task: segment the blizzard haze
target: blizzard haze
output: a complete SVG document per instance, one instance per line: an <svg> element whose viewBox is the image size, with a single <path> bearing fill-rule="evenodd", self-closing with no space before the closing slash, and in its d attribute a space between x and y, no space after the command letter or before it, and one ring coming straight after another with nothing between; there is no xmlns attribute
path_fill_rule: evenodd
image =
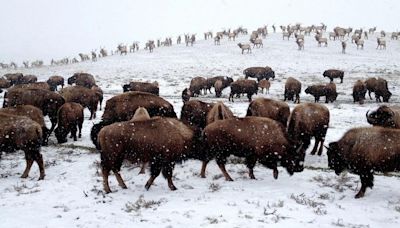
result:
<svg viewBox="0 0 400 228"><path fill-rule="evenodd" d="M202 39L202 33L209 30L217 31L226 28L235 28L241 25L249 29L253 29L263 25L277 25L300 22L306 25L324 23L328 25L329 32L336 25L368 28L377 25L377 30L396 31L400 20L400 2L395 0L356 0L352 1L344 0L326 0L322 1L306 0L252 0L248 1L234 0L155 0L141 1L121 0L117 1L99 0L61 0L57 1L49 0L15 0L11 1L3 1L0 11L0 19L2 23L2 34L0 38L0 62L16 61L19 65L24 60L44 59L46 63L52 58L74 57L80 52L86 53L103 46L108 49L116 47L119 42L130 43L137 40L142 43L148 39L164 38L169 35L175 38L178 34L189 33L198 33Z"/></svg>

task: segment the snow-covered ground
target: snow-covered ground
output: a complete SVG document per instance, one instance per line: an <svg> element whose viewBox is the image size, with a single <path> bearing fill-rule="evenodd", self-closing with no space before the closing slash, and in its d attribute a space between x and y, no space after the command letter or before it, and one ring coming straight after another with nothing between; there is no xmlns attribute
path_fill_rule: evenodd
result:
<svg viewBox="0 0 400 228"><path fill-rule="evenodd" d="M368 189L365 198L353 199L360 185L358 176L350 174L338 176L328 169L326 151L320 157L307 154L305 171L290 177L281 167L278 180L273 179L271 170L258 165L255 170L256 180L249 180L246 166L232 161L226 166L235 181L226 183L214 161L210 163L206 179L199 178L200 162L191 160L177 165L174 171L174 180L178 190L173 192L169 190L166 181L160 176L148 192L143 187L149 175L138 175L139 169L136 165L124 164L121 173L128 186L126 190L119 188L114 177L110 177L111 194L104 194L99 166L100 157L94 149L89 136L91 126L100 120L88 121L89 113L86 109L83 136L79 141L58 145L53 135L48 147L43 147L42 151L46 165L46 179L38 182L38 168L34 166L28 179L19 178L25 166L23 152L3 154L0 164L0 227L106 227L197 227L201 226L228 227L263 227L270 225L277 227L400 227L400 178L396 175L376 175L374 190ZM281 34L271 34L265 39L263 48L253 50L252 54L241 54L237 42L247 42L249 36L241 36L235 42L223 39L220 46L215 46L211 40L200 40L192 47L177 45L155 49L154 54L143 50L126 56L111 56L98 61L61 66L16 70L24 73L37 75L41 81L52 75L61 75L66 78L79 71L92 73L108 98L123 91L121 85L132 80L158 81L160 85L160 95L172 103L179 117L182 104L180 96L183 89L188 86L191 78L197 76L207 77L221 75L231 76L235 79L241 77L244 69L251 66L270 66L276 71L276 78L272 83L270 94L256 95L282 99L285 79L291 76L301 80L304 89L311 84L329 81L321 75L327 68L337 68L345 71L344 84L337 84L339 95L337 102L328 105L332 117L325 144L338 139L351 127L366 126L365 112L374 109L380 105L368 99L364 105L354 104L351 97L353 82L373 76L385 78L389 83L389 89L394 93L390 103L399 103L400 69L400 41L387 40L387 50L376 50L376 39L374 35L366 41L364 50L358 50L349 40L347 54L342 55L340 41L330 41L328 47L318 47L313 37L306 37L304 51L298 51L294 39L282 41ZM239 116L244 116L248 105L247 98L236 99L234 103L228 102L229 89L225 89L221 99L216 99L211 95L200 97L204 101L222 100ZM301 102L312 102L314 97L301 93ZM0 75L8 73L0 69ZM4 99L1 93L0 102Z"/></svg>

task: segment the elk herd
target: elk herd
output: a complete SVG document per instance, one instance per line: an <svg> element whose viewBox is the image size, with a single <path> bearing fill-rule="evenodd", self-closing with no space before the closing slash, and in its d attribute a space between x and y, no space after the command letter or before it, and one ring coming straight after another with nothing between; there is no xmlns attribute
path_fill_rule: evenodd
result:
<svg viewBox="0 0 400 228"><path fill-rule="evenodd" d="M324 105L318 103L320 97L326 96L325 102L335 102L338 95L334 80L340 80L339 86L343 84L345 72L337 69L329 69L323 72L322 76L330 79L326 84L309 85L304 91L315 97L315 103L300 103L300 94L302 90L302 83L294 77L288 77L284 85L283 100L260 97L253 100L252 96L265 89L268 93L271 83L275 78L275 71L268 67L250 67L243 70L243 77L236 80L228 76L202 77L194 77L187 88L182 91L183 106L179 120L172 104L159 95L159 84L155 82L142 82L134 81L121 85L121 94L116 95L107 100L101 120L91 127L90 138L100 154L104 191L110 194L111 190L108 179L112 170L120 187L127 188L119 171L125 159L143 164L150 164L150 177L145 185L148 190L160 172L167 180L170 190L176 189L172 179L175 163L192 158L201 161L200 176L205 179L207 164L214 159L227 181L234 181L224 166L231 155L244 158L250 180L256 178L253 170L257 162L272 170L273 178L278 179L278 166L284 167L290 175L303 171L306 152L311 143L311 138L316 139L310 155L323 154L325 139L330 123L330 110ZM5 89L3 108L0 109L0 151L9 152L20 150L25 152L26 168L21 177L26 179L34 161L39 165L39 181L45 177L45 169L40 147L48 145L49 139L53 131L58 143L66 143L69 135L75 141L81 138L84 119L84 109L88 108L90 115L89 119L96 119L97 108L101 109L103 98L103 90L97 85L93 75L86 73L76 73L67 79L68 86L64 87L64 77L56 75L51 77L45 82L37 82L37 76L12 73L0 78L0 93ZM383 105L376 110L366 113L366 121L374 127L352 128L337 142L331 142L326 146L329 166L337 175L346 169L361 176L361 187L355 198L363 197L368 186L372 188L374 171L381 172L400 171L400 108ZM363 103L367 92L375 92L376 102L388 102L392 94L389 90L388 83L384 78L370 78L354 82L353 93L353 101ZM249 103L245 117L236 116L223 102L204 102L195 97L215 91L215 97L222 97L223 90L230 87L229 101L234 102L234 98L239 98L246 93ZM45 125L44 116L49 116L51 124L50 129ZM291 112L287 100L297 103ZM260 28L261 34L267 33L266 28ZM208 39L213 35L205 34Z"/></svg>

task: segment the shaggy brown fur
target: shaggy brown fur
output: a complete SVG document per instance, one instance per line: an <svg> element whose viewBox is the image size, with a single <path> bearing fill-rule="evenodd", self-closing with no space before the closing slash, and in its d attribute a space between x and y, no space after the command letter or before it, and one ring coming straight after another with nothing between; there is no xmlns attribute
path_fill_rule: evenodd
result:
<svg viewBox="0 0 400 228"><path fill-rule="evenodd" d="M96 118L96 114L97 108L99 101L99 97L95 90L89 89L85 87L81 86L70 86L72 87L67 87L62 89L60 92L61 96L62 95L66 102L75 102L80 104L85 108L87 107L91 113L89 120Z"/></svg>
<svg viewBox="0 0 400 228"><path fill-rule="evenodd" d="M14 86L9 88L8 91L9 93L11 90L23 88L26 89L42 89L51 91L50 90L50 86L45 82L37 82L33 83L23 84L14 85Z"/></svg>
<svg viewBox="0 0 400 228"><path fill-rule="evenodd" d="M4 77L12 84L10 85L15 85L20 83L20 81L23 77L23 74L21 73L12 73L10 74L5 74Z"/></svg>
<svg viewBox="0 0 400 228"><path fill-rule="evenodd" d="M266 80L267 79L263 79L258 82L258 86L261 90L261 93L264 93L264 88L266 91L266 93L269 93L269 89L271 85L270 81Z"/></svg>
<svg viewBox="0 0 400 228"><path fill-rule="evenodd" d="M253 169L257 161L265 166L274 170L273 174L275 179L278 177L278 172L277 167L279 160L291 175L295 172L301 172L303 169L304 154L301 154L296 151L296 146L291 143L286 136L285 131L281 128L280 123L271 119L262 117L246 117L244 118L233 118L217 121L207 126L204 131L204 141L206 156L205 163L215 158L219 167L224 175L226 180L231 181L232 179L225 169L226 160L228 156L233 155L246 158L246 164L249 169L249 175L251 179L255 179Z"/></svg>
<svg viewBox="0 0 400 228"><path fill-rule="evenodd" d="M8 80L4 78L0 78L0 89L8 88L12 86L11 82Z"/></svg>
<svg viewBox="0 0 400 228"><path fill-rule="evenodd" d="M234 95L238 95L246 93L250 103L252 100L252 95L258 93L258 87L257 82L253 80L244 79L242 80L238 80L232 83L231 84L231 92L229 97L229 101L234 101L233 98Z"/></svg>
<svg viewBox="0 0 400 228"><path fill-rule="evenodd" d="M373 188L374 172L385 172L400 171L400 163L398 162L400 158L400 130L387 128L375 127L370 127L368 128L354 128L346 132L342 138L339 141L330 143L327 154L329 167L334 170L337 175L346 169L350 172L359 175L361 180L361 186L360 190L355 196L355 198L360 198L364 196L367 187Z"/></svg>
<svg viewBox="0 0 400 228"><path fill-rule="evenodd" d="M71 132L71 137L77 142L77 137L76 133L79 128L79 133L78 137L81 138L81 132L84 119L84 111L83 113L84 108L80 104L73 102L68 102L62 105L58 111L58 126L55 130L55 135L59 143L63 143L67 142L67 135Z"/></svg>
<svg viewBox="0 0 400 228"><path fill-rule="evenodd" d="M25 75L20 79L19 84L24 84L33 83L37 82L37 77L33 75Z"/></svg>
<svg viewBox="0 0 400 228"><path fill-rule="evenodd" d="M304 153L310 144L311 137L315 137L315 144L311 154L314 155L318 148L319 143L320 145L318 155L322 154L324 140L329 126L330 116L329 109L323 105L312 103L304 103L296 106L292 111L288 125L288 133L290 137L293 141L300 141L303 143L303 147Z"/></svg>
<svg viewBox="0 0 400 228"><path fill-rule="evenodd" d="M366 115L368 123L369 123L375 126L379 126L400 129L400 108L399 106L389 107L385 105L382 105L376 110L370 113L367 112Z"/></svg>
<svg viewBox="0 0 400 228"><path fill-rule="evenodd" d="M91 88L94 92L95 90L96 95L98 96L99 102L99 109L102 110L102 103L104 98L103 94L103 90L98 86L96 85Z"/></svg>
<svg viewBox="0 0 400 228"><path fill-rule="evenodd" d="M216 77L207 78L207 89L211 94L211 89L214 85L215 88L215 84L218 80L222 81L222 84L221 91L225 88L229 87L233 80L231 77L223 76L214 76Z"/></svg>
<svg viewBox="0 0 400 228"><path fill-rule="evenodd" d="M27 164L25 170L20 178L27 178L32 165L35 160L38 165L40 173L39 180L44 179L45 175L43 158L40 152L40 147L42 140L42 133L41 126L37 123L29 118L23 116L19 116L2 113L0 113L0 122L2 127L0 129L0 151L6 151L23 150L25 154L25 159Z"/></svg>
<svg viewBox="0 0 400 228"><path fill-rule="evenodd" d="M123 92L133 91L146 92L154 94L158 96L159 94L159 87L158 82L148 83L150 82L131 82L128 84L123 85Z"/></svg>
<svg viewBox="0 0 400 228"><path fill-rule="evenodd" d="M358 103L363 104L365 99L365 95L367 91L367 88L364 82L360 80L357 80L354 85L353 88L353 102L360 102Z"/></svg>
<svg viewBox="0 0 400 228"><path fill-rule="evenodd" d="M245 79L247 79L249 77L256 78L258 82L259 81L263 79L269 80L270 78L274 79L275 77L275 73L271 68L267 66L268 67L251 67L244 70L243 73L245 75Z"/></svg>
<svg viewBox="0 0 400 228"><path fill-rule="evenodd" d="M389 90L388 88L388 84L386 80L381 78L375 79L377 78L368 78L365 82L368 92L370 98L372 101L371 92L373 92L375 93L376 101L378 102L382 102L381 97L383 98L383 102L388 102L392 94Z"/></svg>
<svg viewBox="0 0 400 228"><path fill-rule="evenodd" d="M324 71L323 75L324 77L328 77L330 80L330 82L333 82L333 79L336 78L340 78L341 82L339 83L343 83L344 71L334 69L331 69Z"/></svg>
<svg viewBox="0 0 400 228"><path fill-rule="evenodd" d="M286 129L288 119L290 115L290 110L288 105L284 102L276 100L265 98L258 98L254 100L249 104L249 105L246 116L252 116L267 117L277 121L281 123L282 124L284 129Z"/></svg>
<svg viewBox="0 0 400 228"><path fill-rule="evenodd" d="M105 127L99 132L99 142L101 150L101 160L104 188L105 192L110 193L111 191L108 181L109 171L113 171L121 188L127 188L122 178L119 173L123 160L126 158L133 161L149 162L150 166L151 176L144 187L148 190L158 175L162 172L163 176L167 179L170 190L177 190L172 181L173 170L175 163L187 157L192 152L194 133L190 128L178 120L170 118L153 117L152 119L148 120L129 121L116 123Z"/></svg>
<svg viewBox="0 0 400 228"><path fill-rule="evenodd" d="M189 89L191 93L192 96L196 96L201 95L201 91L203 90L205 95L206 93L207 95L206 89L207 91L207 79L203 77L196 77L191 80Z"/></svg>
<svg viewBox="0 0 400 228"><path fill-rule="evenodd" d="M63 89L64 85L64 78L61 76L51 76L47 81L48 85L49 84L51 91L57 91L57 86L59 86L60 85Z"/></svg>
<svg viewBox="0 0 400 228"><path fill-rule="evenodd" d="M284 99L284 101L289 100L294 101L294 103L300 103L301 84L301 82L294 78L290 77L286 80L285 84ZM294 100L294 96L296 97Z"/></svg>
<svg viewBox="0 0 400 228"><path fill-rule="evenodd" d="M86 73L75 73L74 75L69 78L68 79L68 84L71 85L75 83L76 85L85 87L90 89L91 88L95 85L96 85L95 79L94 79L93 75Z"/></svg>
<svg viewBox="0 0 400 228"><path fill-rule="evenodd" d="M305 93L313 95L315 98L315 103L319 102L319 100L321 96L325 96L326 98L325 103L332 102L334 102L335 101L337 97L336 86L334 83L330 83L326 84L319 84L310 86L306 88Z"/></svg>
<svg viewBox="0 0 400 228"><path fill-rule="evenodd" d="M196 132L200 132L204 129L207 124L207 115L213 107L215 105L212 103L207 103L197 100L192 100L187 102L186 102L183 106L181 110L181 121L185 124L194 128Z"/></svg>

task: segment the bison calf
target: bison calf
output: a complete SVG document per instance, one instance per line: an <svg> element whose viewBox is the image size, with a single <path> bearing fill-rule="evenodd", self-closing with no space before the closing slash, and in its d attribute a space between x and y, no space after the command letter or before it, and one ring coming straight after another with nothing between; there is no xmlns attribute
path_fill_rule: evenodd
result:
<svg viewBox="0 0 400 228"><path fill-rule="evenodd" d="M80 104L73 102L68 102L61 106L58 112L58 125L55 131L55 135L59 143L63 143L67 142L67 137L68 133L71 133L71 137L77 142L77 137L76 133L79 128L79 138L81 138L81 132L84 119L84 115L83 108Z"/></svg>

